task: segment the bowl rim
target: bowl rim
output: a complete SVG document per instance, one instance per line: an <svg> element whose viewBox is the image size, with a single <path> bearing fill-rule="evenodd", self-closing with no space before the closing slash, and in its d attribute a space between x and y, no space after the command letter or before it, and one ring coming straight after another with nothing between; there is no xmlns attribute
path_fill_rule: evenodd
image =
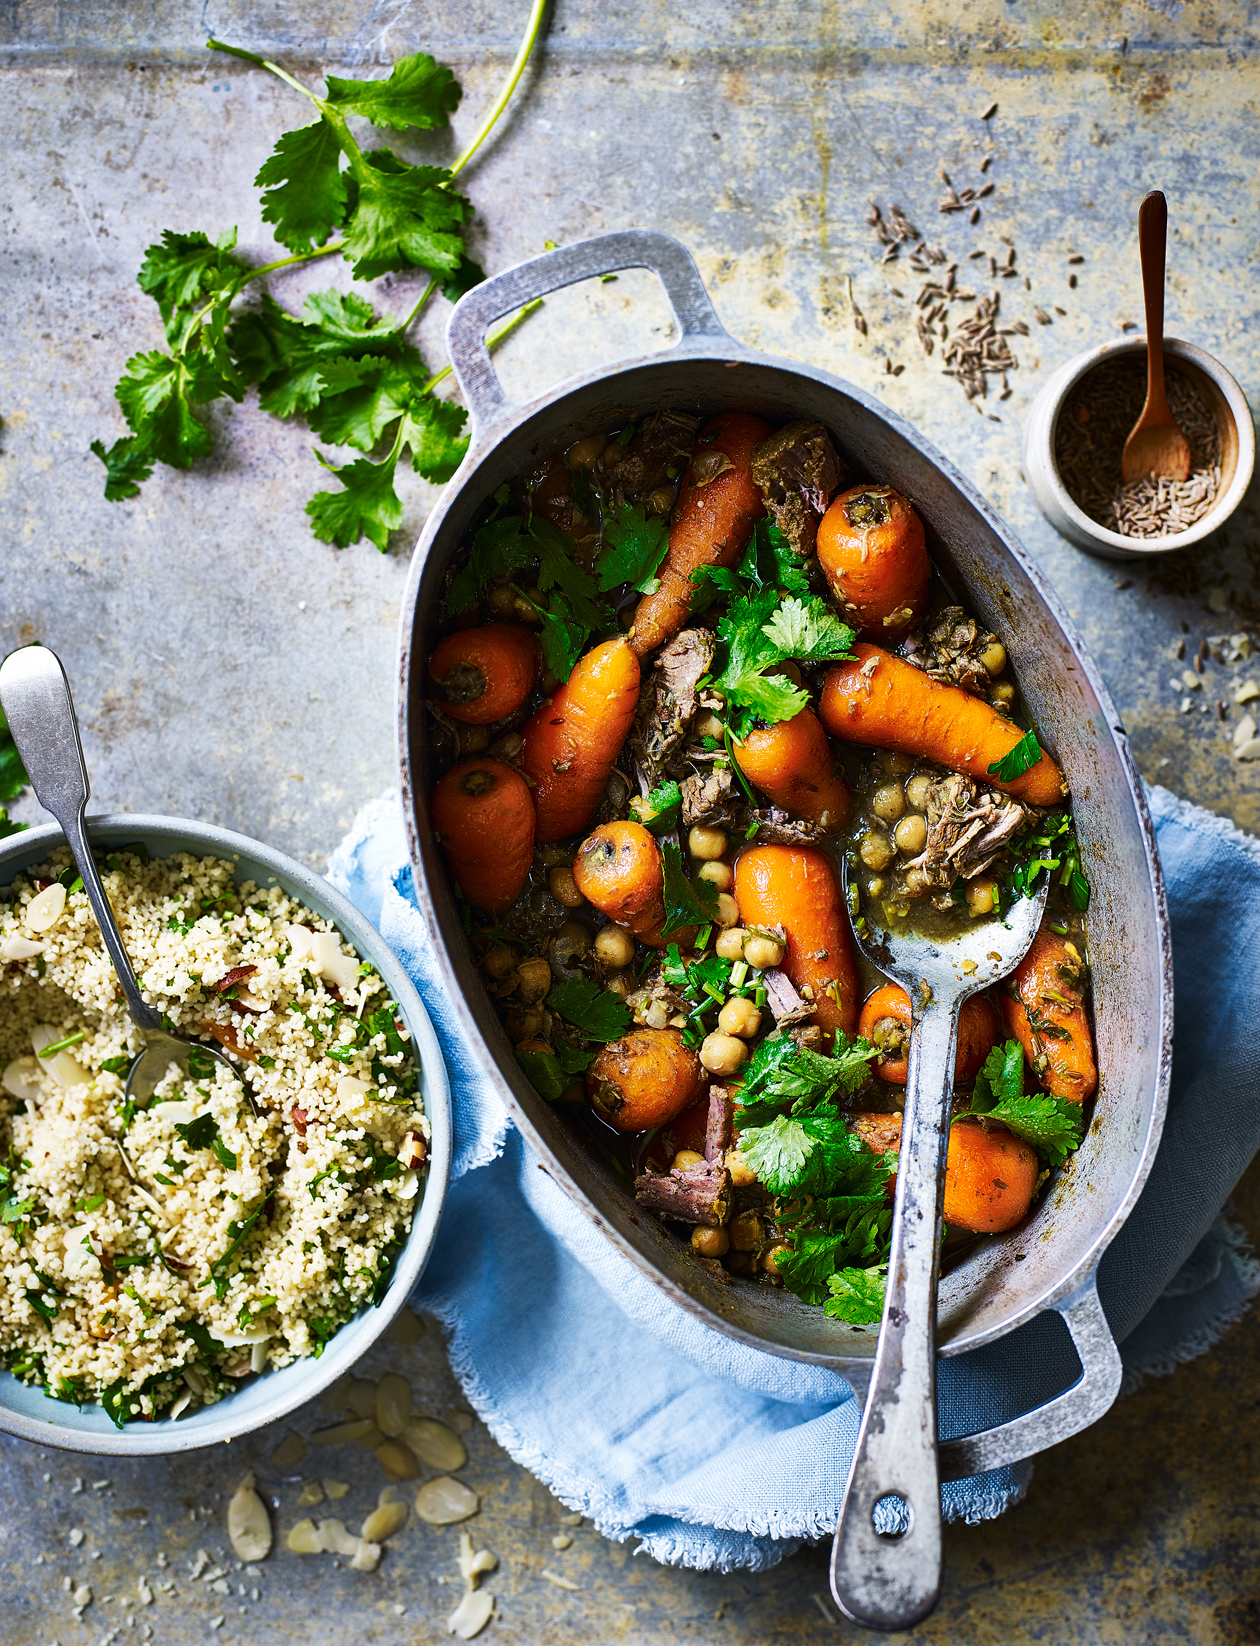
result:
<svg viewBox="0 0 1260 1646"><path fill-rule="evenodd" d="M431 1126L430 1165L406 1240L381 1305L361 1310L339 1328L320 1357L307 1356L263 1377L281 1379L289 1386L233 1421L233 1396L201 1410L207 1420L195 1430L173 1420L131 1424L120 1430L81 1429L32 1418L5 1406L0 1379L0 1431L43 1445L102 1455L162 1455L193 1451L225 1442L281 1420L319 1395L360 1360L394 1320L418 1282L432 1252L449 1187L452 1146L451 1097L444 1056L426 1009L406 970L375 927L325 876L267 845L220 826L162 814L114 813L86 817L88 838L148 835L170 840L172 853L198 842L213 852L291 880L326 905L342 934L376 966L398 1004L420 1056L424 1112ZM65 843L59 824L37 825L0 841L0 884L9 884L8 865ZM71 1410L45 1397L62 1414Z"/></svg>
<svg viewBox="0 0 1260 1646"><path fill-rule="evenodd" d="M1057 369L1043 386L1039 408L1045 423L1034 428L1030 413L1030 434L1035 440L1042 481L1071 525L1099 545L1124 550L1127 556L1161 555L1194 545L1221 527L1237 508L1251 483L1255 462L1255 433L1250 406L1240 385L1220 361L1197 345L1169 335L1164 338L1164 353L1197 368L1218 387L1233 415L1239 443L1238 460L1233 479L1208 512L1185 531L1157 538L1135 538L1105 528L1085 513L1066 490L1055 461L1054 446L1058 420L1067 397L1085 375L1110 360L1147 352L1147 336L1141 331L1104 342L1073 357Z"/></svg>

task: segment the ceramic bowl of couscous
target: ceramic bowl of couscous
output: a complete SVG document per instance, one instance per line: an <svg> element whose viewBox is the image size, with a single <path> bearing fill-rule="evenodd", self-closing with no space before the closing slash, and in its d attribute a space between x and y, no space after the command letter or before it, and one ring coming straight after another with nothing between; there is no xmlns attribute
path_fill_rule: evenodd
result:
<svg viewBox="0 0 1260 1646"><path fill-rule="evenodd" d="M59 828L37 828L0 842L0 1378L0 1429L39 1442L98 1453L162 1453L213 1444L279 1419L338 1379L390 1323L419 1279L435 1238L450 1169L450 1103L441 1052L416 990L373 926L322 877L267 847L219 828L163 817L121 816L90 821L89 837L143 991L177 1029L219 1043L239 1073L194 1054L186 1075L173 1066L145 1108L126 1099L126 1074L141 1046Z"/></svg>

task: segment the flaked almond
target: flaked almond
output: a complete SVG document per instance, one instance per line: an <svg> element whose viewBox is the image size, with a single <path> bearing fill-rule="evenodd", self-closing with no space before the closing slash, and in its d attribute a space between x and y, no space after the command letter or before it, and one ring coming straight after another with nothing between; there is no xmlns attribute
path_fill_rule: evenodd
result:
<svg viewBox="0 0 1260 1646"><path fill-rule="evenodd" d="M312 1444L324 1446L340 1445L347 1442L361 1439L376 1428L372 1417L357 1417L314 1432L310 1438Z"/></svg>
<svg viewBox="0 0 1260 1646"><path fill-rule="evenodd" d="M0 1075L0 1086L12 1096L28 1104L38 1105L42 1100L44 1092L39 1080L39 1065L35 1056L25 1056L9 1061Z"/></svg>
<svg viewBox="0 0 1260 1646"><path fill-rule="evenodd" d="M353 1557L358 1551L359 1539L347 1529L340 1519L332 1518L320 1521L318 1529L322 1549L326 1552Z"/></svg>
<svg viewBox="0 0 1260 1646"><path fill-rule="evenodd" d="M410 1450L401 1440L393 1438L384 1438L374 1449L376 1457L391 1478L398 1481L418 1478L420 1471L418 1463Z"/></svg>
<svg viewBox="0 0 1260 1646"><path fill-rule="evenodd" d="M325 1477L321 1481L323 1488L330 1500L339 1500L348 1494L350 1487L348 1483Z"/></svg>
<svg viewBox="0 0 1260 1646"><path fill-rule="evenodd" d="M324 1547L319 1529L313 1520L307 1518L299 1521L290 1529L285 1541L288 1549L299 1554L317 1554L323 1551Z"/></svg>
<svg viewBox="0 0 1260 1646"><path fill-rule="evenodd" d="M395 1437L401 1434L411 1415L412 1401L412 1390L407 1380L396 1373L387 1373L380 1380L376 1388L375 1411L377 1425L386 1437Z"/></svg>
<svg viewBox="0 0 1260 1646"><path fill-rule="evenodd" d="M469 1518L478 1512L480 1504L478 1495L461 1482L449 1476L440 1476L421 1487L414 1502L417 1515L427 1523L435 1525L453 1524Z"/></svg>
<svg viewBox="0 0 1260 1646"><path fill-rule="evenodd" d="M383 1548L379 1543L360 1538L357 1543L356 1550L350 1562L351 1569L366 1572L374 1571L379 1564Z"/></svg>
<svg viewBox="0 0 1260 1646"><path fill-rule="evenodd" d="M66 1038L65 1030L41 1023L32 1028L30 1036L33 1049L39 1061L39 1067L45 1074L50 1074L57 1084L67 1089L86 1084L90 1081L90 1075L75 1059L68 1050L59 1051L46 1058L41 1055L45 1048Z"/></svg>
<svg viewBox="0 0 1260 1646"><path fill-rule="evenodd" d="M324 980L345 991L353 989L357 983L359 962L357 956L347 956L341 950L339 934L319 932L312 934L310 941L310 952L314 962Z"/></svg>
<svg viewBox="0 0 1260 1646"><path fill-rule="evenodd" d="M414 1455L429 1467L448 1473L463 1467L467 1460L467 1450L462 1439L444 1424L433 1418L412 1418L403 1428L402 1437Z"/></svg>
<svg viewBox="0 0 1260 1646"><path fill-rule="evenodd" d="M65 909L67 898L66 888L59 882L55 882L38 892L25 907L24 920L29 930L38 934L48 931L57 923Z"/></svg>
<svg viewBox="0 0 1260 1646"><path fill-rule="evenodd" d="M494 1615L495 1598L490 1592L481 1590L470 1590L464 1596L457 1607L447 1618L447 1628L449 1633L463 1640L471 1639L481 1631Z"/></svg>
<svg viewBox="0 0 1260 1646"><path fill-rule="evenodd" d="M408 1507L405 1503L395 1502L379 1506L366 1517L362 1525L360 1535L364 1541L379 1543L383 1542L400 1530L405 1523L408 1513Z"/></svg>
<svg viewBox="0 0 1260 1646"><path fill-rule="evenodd" d="M230 1500L227 1512L227 1527L229 1539L238 1558L247 1563L262 1561L269 1553L272 1543L272 1530L266 1506L254 1488L254 1475L250 1472L244 1478Z"/></svg>
<svg viewBox="0 0 1260 1646"><path fill-rule="evenodd" d="M11 962L17 962L32 958L44 952L46 945L18 935L12 935L0 940L0 959Z"/></svg>
<svg viewBox="0 0 1260 1646"><path fill-rule="evenodd" d="M298 1504L302 1507L310 1507L316 1505L322 1501L325 1495L322 1485L317 1481L308 1481L304 1483L298 1498Z"/></svg>
<svg viewBox="0 0 1260 1646"><path fill-rule="evenodd" d="M396 1317L384 1334L384 1339L409 1347L419 1341L425 1330L425 1322L409 1308L403 1308Z"/></svg>
<svg viewBox="0 0 1260 1646"><path fill-rule="evenodd" d="M404 1169L419 1171L427 1161L428 1145L423 1134L410 1129L404 1136L398 1148L398 1158Z"/></svg>
<svg viewBox="0 0 1260 1646"><path fill-rule="evenodd" d="M256 972L257 968L254 964L246 964L231 968L223 977L211 986L213 992L221 995Z"/></svg>
<svg viewBox="0 0 1260 1646"><path fill-rule="evenodd" d="M375 1418L377 1385L369 1379L354 1378L346 1397L346 1403L357 1416L364 1418Z"/></svg>

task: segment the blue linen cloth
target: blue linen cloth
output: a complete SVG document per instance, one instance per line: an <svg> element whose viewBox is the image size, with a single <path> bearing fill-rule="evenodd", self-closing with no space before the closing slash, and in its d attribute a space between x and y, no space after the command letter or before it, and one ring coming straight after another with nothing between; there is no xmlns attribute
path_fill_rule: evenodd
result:
<svg viewBox="0 0 1260 1646"><path fill-rule="evenodd" d="M433 1256L412 1302L443 1321L453 1368L474 1408L507 1451L611 1539L639 1538L640 1549L661 1561L710 1569L763 1568L834 1528L861 1415L850 1385L830 1370L760 1353L717 1334L674 1305L617 1252L541 1169L452 1029L446 984L414 901L398 796L391 793L367 805L329 865L329 877L377 925L415 979L443 1046L452 1088L455 1142L451 1192ZM1157 787L1150 794L1171 909L1176 989L1174 1066L1169 1110L1160 1150L1142 1197L1100 1266L1099 1292L1123 1356L1128 1386L1206 1350L1260 1289L1260 1266L1221 1208L1260 1144L1253 970L1237 958L1260 955L1260 843ZM939 1365L941 1433L963 1434L1010 1418L1045 1401L1080 1375L1060 1322L1045 1315L993 1345ZM974 1522L999 1514L1026 1492L1033 1465L1028 1462L942 1487L945 1515Z"/></svg>

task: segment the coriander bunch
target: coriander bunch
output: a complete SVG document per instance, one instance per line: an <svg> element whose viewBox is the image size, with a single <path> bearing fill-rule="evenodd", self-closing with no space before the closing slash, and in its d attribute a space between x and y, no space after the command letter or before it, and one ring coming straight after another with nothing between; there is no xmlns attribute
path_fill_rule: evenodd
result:
<svg viewBox="0 0 1260 1646"><path fill-rule="evenodd" d="M168 346L132 355L115 392L130 432L107 449L99 439L90 446L106 469L105 496L114 501L135 497L157 462L186 469L210 453L214 439L196 409L224 396L239 403L251 385L258 385L260 409L284 419L300 415L322 441L354 447L366 455L340 467L315 452L341 489L317 493L305 507L316 537L344 548L365 535L382 550L403 516L394 476L405 451L421 477L441 483L452 475L466 450L465 411L434 393L451 368L432 373L406 335L436 291L453 302L485 276L468 254L463 236L475 210L453 184L506 107L540 32L546 0L533 0L524 38L499 96L474 138L450 167L406 164L387 147L362 147L349 127L348 116L365 118L376 130L431 130L446 126L462 92L450 69L423 52L401 58L383 80L328 77L322 97L270 60L211 38L207 46L269 71L310 102L316 121L283 133L254 180L262 195L262 216L291 255L252 269L236 254L236 229L218 235L168 230L146 252L137 283L157 304ZM234 312L233 304L248 286L269 274L340 253L358 281L417 267L430 275L419 301L403 319L377 315L364 296L330 290L307 297L301 317L290 314L265 291L257 311ZM489 339L495 344L538 305L531 303Z"/></svg>

